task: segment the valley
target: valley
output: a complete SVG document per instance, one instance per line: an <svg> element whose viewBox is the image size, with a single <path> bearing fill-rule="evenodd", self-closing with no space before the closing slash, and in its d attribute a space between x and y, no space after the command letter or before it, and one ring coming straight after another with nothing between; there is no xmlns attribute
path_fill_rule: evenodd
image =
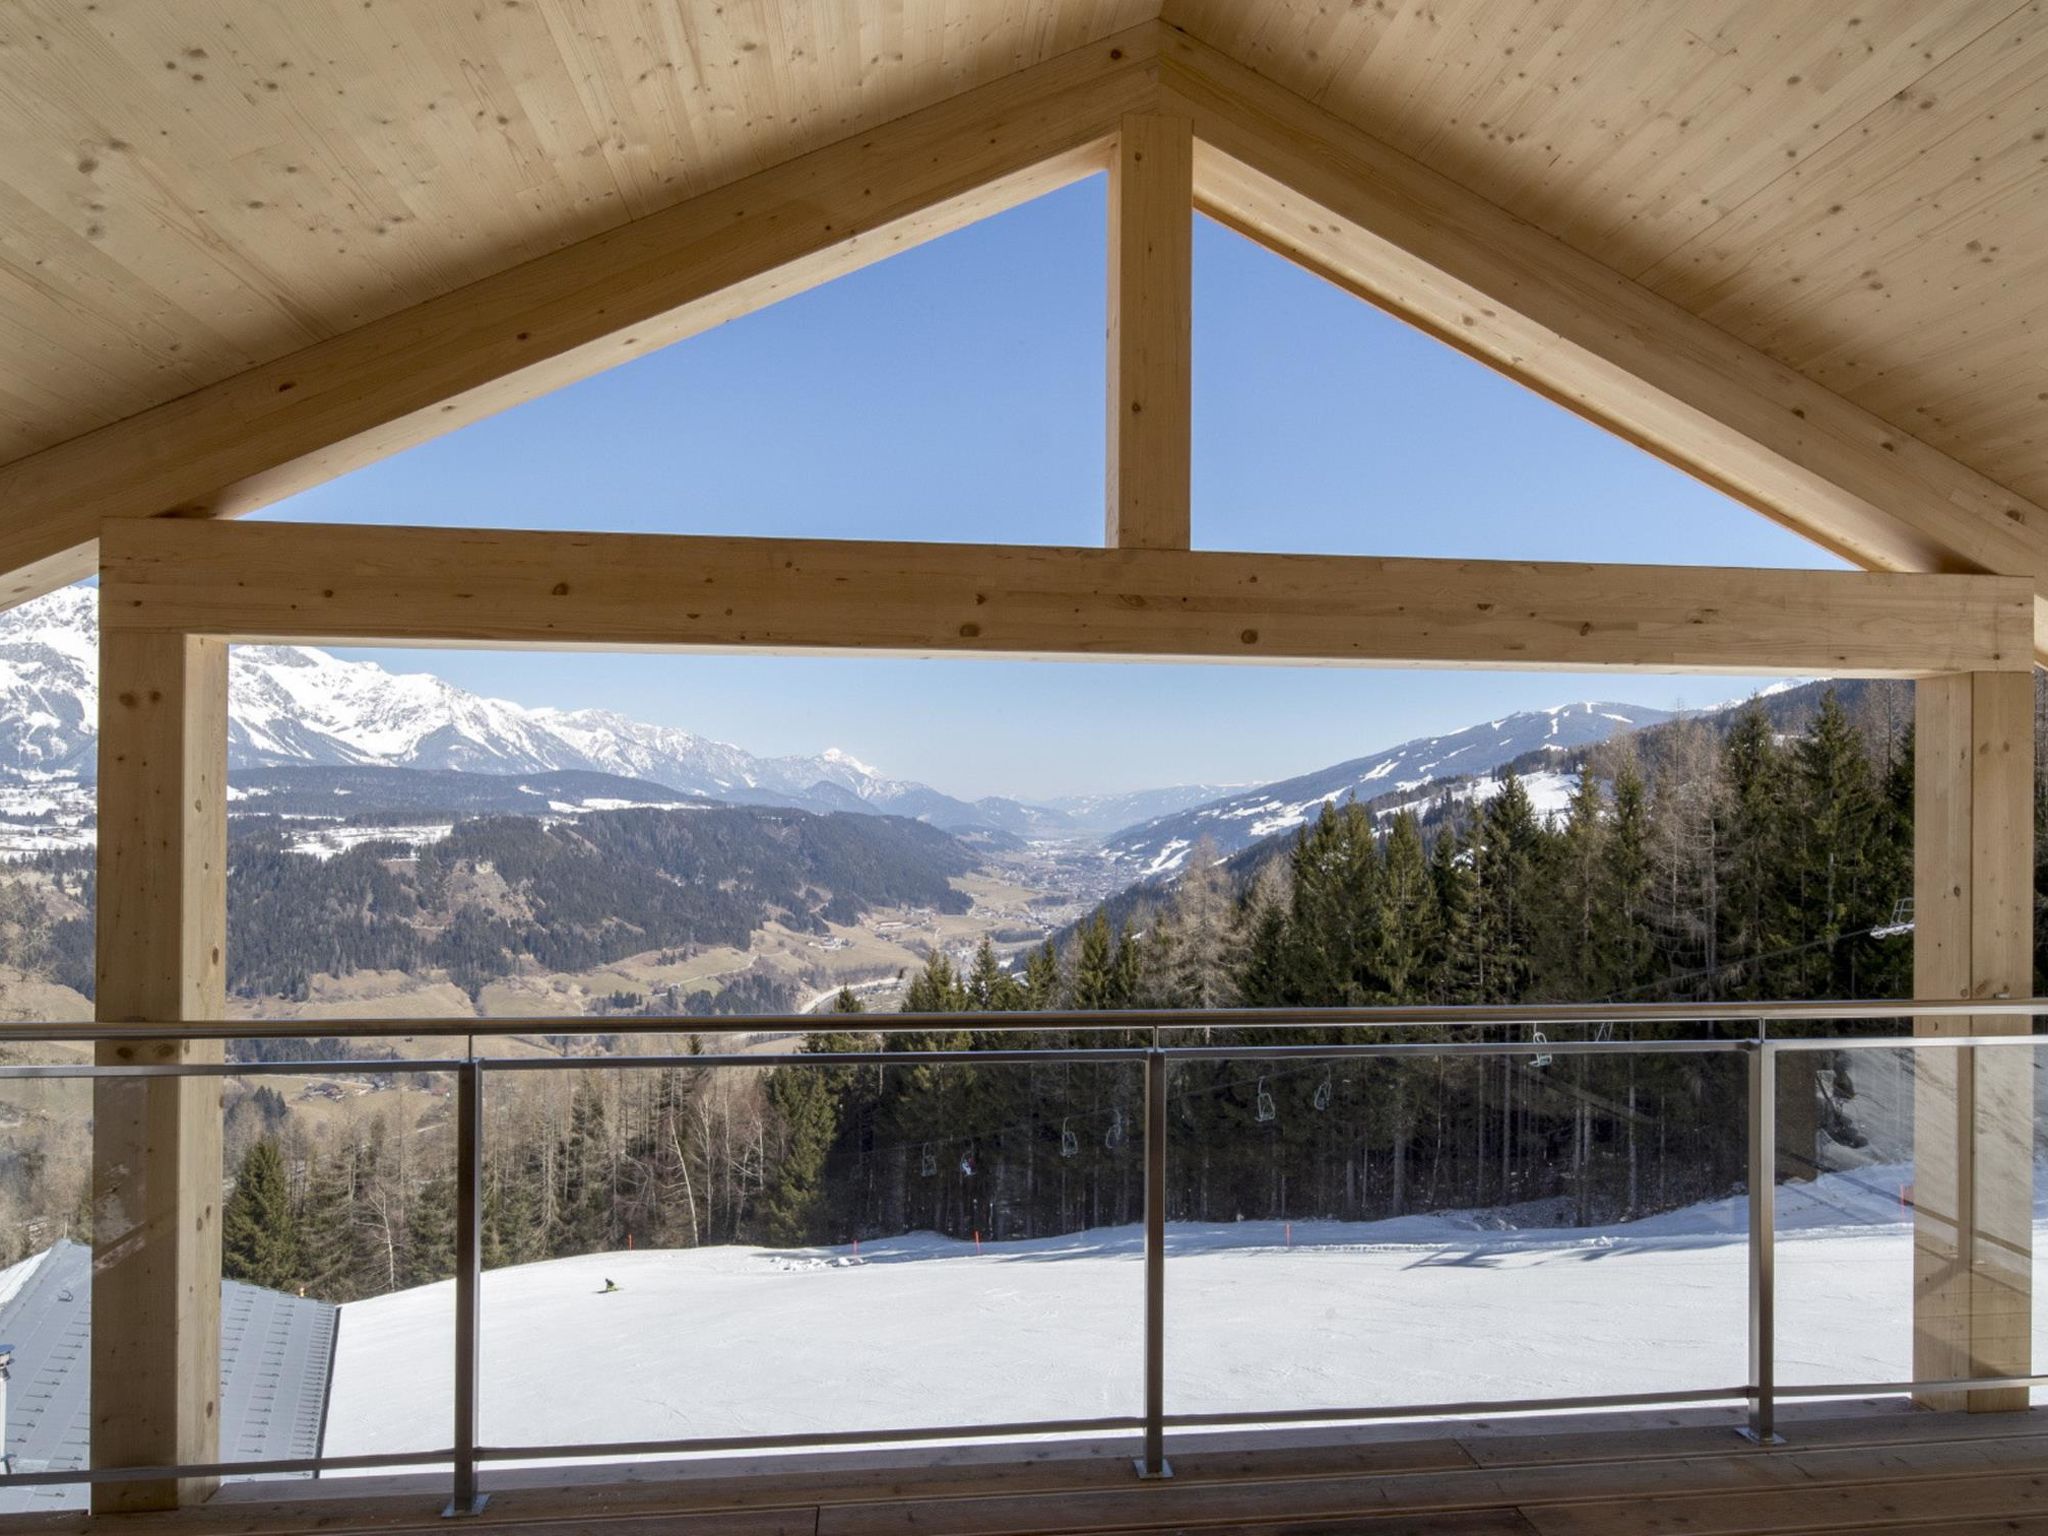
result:
<svg viewBox="0 0 2048 1536"><path fill-rule="evenodd" d="M231 1014L275 1018L540 1016L804 1011L851 987L870 1008L899 1006L906 977L937 951L963 964L984 940L1009 964L1122 894L1173 879L1202 841L1239 861L1283 840L1329 799L1480 800L1501 764L1547 752L1556 771L1530 781L1558 809L1569 792L1573 750L1664 717L1661 711L1592 703L1518 714L1262 787L1200 783L1044 800L966 799L883 773L842 750L778 758L608 711L537 709L305 647L236 647L230 694ZM0 915L0 956L23 979L0 987L0 1005L19 1016L88 1017L97 686L97 594L75 587L0 615L0 859L13 867L14 913ZM807 839L835 844L816 868L779 850Z"/></svg>

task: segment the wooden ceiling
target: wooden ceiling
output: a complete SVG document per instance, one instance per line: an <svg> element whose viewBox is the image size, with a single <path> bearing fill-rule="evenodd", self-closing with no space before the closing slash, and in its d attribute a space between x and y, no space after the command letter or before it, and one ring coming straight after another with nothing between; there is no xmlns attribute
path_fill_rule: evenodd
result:
<svg viewBox="0 0 2048 1536"><path fill-rule="evenodd" d="M1165 0L970 0L12 0L0 21L0 463L9 462L936 101L1159 16L2027 498L2047 502L2048 28L2040 0Z"/></svg>

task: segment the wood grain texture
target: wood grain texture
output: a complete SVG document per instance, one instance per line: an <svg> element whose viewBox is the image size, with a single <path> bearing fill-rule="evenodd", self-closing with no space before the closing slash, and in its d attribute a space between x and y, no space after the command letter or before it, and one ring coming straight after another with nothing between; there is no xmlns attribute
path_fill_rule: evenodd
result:
<svg viewBox="0 0 2048 1536"><path fill-rule="evenodd" d="M2032 1217L2035 1053L2027 1048L1922 1052L1914 1062L1915 1172L1914 1375L1933 1380L2031 1373ZM1924 679L1916 686L1914 993L1921 998L1958 999L2024 995L2031 987L2033 955L2033 689L2025 675L1962 675ZM2014 1390L1926 1394L1929 1406L1990 1411L2024 1409L2031 1394ZM2029 1033L2026 1019L1963 1017L1915 1022L1924 1035Z"/></svg>
<svg viewBox="0 0 2048 1536"><path fill-rule="evenodd" d="M1121 124L1109 179L1106 542L1110 547L1186 549L1190 544L1193 144L1188 120L1161 114L1129 114Z"/></svg>
<svg viewBox="0 0 2048 1536"><path fill-rule="evenodd" d="M1164 90L1196 123L1196 204L1206 212L1507 373L1863 566L1906 570L1990 570L2029 575L2048 590L2048 511L1814 382L1605 265L1193 40L1168 34Z"/></svg>
<svg viewBox="0 0 2048 1536"><path fill-rule="evenodd" d="M894 0L742 0L661 7L540 0L457 7L430 0L231 0L173 7L19 0L0 13L0 283L0 461L49 446L1071 52L1155 18L1158 0L1060 0L1047 6L952 0L943 8Z"/></svg>
<svg viewBox="0 0 2048 1536"><path fill-rule="evenodd" d="M16 601L91 572L91 542L102 519L166 513L224 515L246 512L381 456L660 347L1102 169L1121 115L1152 97L1151 29L1138 30L1023 72L297 351L1 469L0 601Z"/></svg>
<svg viewBox="0 0 2048 1536"><path fill-rule="evenodd" d="M210 633L236 640L771 651L856 650L889 654L1608 669L1881 676L1966 668L2028 672L2032 602L2025 582L2009 578L1244 554L1226 552L612 535L136 519L108 526L102 548L101 623L105 629Z"/></svg>
<svg viewBox="0 0 2048 1536"><path fill-rule="evenodd" d="M219 1079L99 1079L94 1082L94 1236L91 1454L95 1467L189 1464L218 1461L221 1240L222 1121ZM215 639L130 633L102 637L96 1015L104 1023L217 1017L225 1005L227 646ZM101 1066L221 1061L222 1043L169 1039L99 1045ZM93 1492L96 1510L162 1509L178 1501L177 1483L105 1484ZM205 1490L189 1481L182 1490L188 1501Z"/></svg>
<svg viewBox="0 0 2048 1536"><path fill-rule="evenodd" d="M1165 0L1166 21L1553 237L1609 266L2037 503L2048 503L2041 417L2042 129L2048 126L2043 9L2035 0L1822 0L1790 7L1747 0L1536 0L1506 7L1481 0L1401 0L1337 7L1310 0Z"/></svg>
<svg viewBox="0 0 2048 1536"><path fill-rule="evenodd" d="M623 1469L591 1467L499 1475L478 1527L556 1536L589 1531L839 1532L995 1533L1240 1531L1250 1536L1330 1536L1351 1531L1604 1533L1654 1528L1749 1532L1887 1530L2028 1531L2038 1528L2041 1415L1880 1415L1826 1419L1797 1415L1793 1443L1761 1455L1721 1423L1707 1440L1697 1413L1608 1415L1464 1426L1409 1441L1405 1466L1393 1442L1422 1427L1334 1430L1313 1446L1301 1434L1232 1436L1234 1451L1217 1454L1182 1445L1171 1483L1142 1485L1129 1475L1126 1442L772 1455L721 1470L674 1463L633 1467L628 1486L613 1481ZM285 1536L308 1529L426 1533L440 1528L434 1479L387 1479L378 1492L333 1482L287 1494L238 1486L206 1508L123 1518L136 1536ZM1479 1467L1463 1452L1498 1437L1523 1444L1523 1465ZM71 1530L65 1519L28 1516L23 1530Z"/></svg>

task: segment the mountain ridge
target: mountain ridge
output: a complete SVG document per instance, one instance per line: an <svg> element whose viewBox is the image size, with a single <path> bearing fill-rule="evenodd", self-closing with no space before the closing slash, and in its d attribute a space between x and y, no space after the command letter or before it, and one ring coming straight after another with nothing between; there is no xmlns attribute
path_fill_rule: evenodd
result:
<svg viewBox="0 0 2048 1536"><path fill-rule="evenodd" d="M232 772L292 767L389 768L493 774L592 773L634 780L725 803L777 805L823 812L861 810L925 820L949 829L1014 828L1016 802L993 801L987 809L915 781L891 778L837 747L814 755L764 756L678 728L641 721L615 710L530 707L469 692L429 673L401 673L304 646L237 646L231 653L229 765ZM74 586L0 614L0 773L23 779L95 777L98 703L96 589ZM1051 807L1029 807L1044 832L1068 831L1065 814Z"/></svg>
<svg viewBox="0 0 2048 1536"><path fill-rule="evenodd" d="M1355 797L1363 802L1447 779L1481 776L1536 751L1567 752L1604 741L1621 732L1669 720L1674 712L1643 706L1588 700L1541 710L1520 711L1443 735L1417 738L1301 775L1256 786L1238 794L1152 818L1112 833L1105 841L1105 852L1128 869L1133 880L1159 879L1178 872L1192 848L1206 838L1225 857L1309 820L1326 801Z"/></svg>

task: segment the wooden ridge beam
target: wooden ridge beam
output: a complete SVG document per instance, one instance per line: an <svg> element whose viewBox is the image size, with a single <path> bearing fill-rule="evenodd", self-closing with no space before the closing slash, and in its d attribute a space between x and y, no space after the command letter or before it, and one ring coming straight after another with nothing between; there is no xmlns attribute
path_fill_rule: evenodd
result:
<svg viewBox="0 0 2048 1536"><path fill-rule="evenodd" d="M2025 670L2031 666L2031 588L2020 578L974 545L138 520L108 524L102 540L101 623L107 633L162 630L243 641L678 650L861 651L888 654L1593 669L1857 676Z"/></svg>
<svg viewBox="0 0 2048 1536"><path fill-rule="evenodd" d="M1195 192L1197 208L1868 569L2023 574L2048 593L2048 512L1627 278L1183 33L1165 28L1161 47L1162 109L1188 113L1196 133Z"/></svg>
<svg viewBox="0 0 2048 1536"><path fill-rule="evenodd" d="M230 516L250 511L363 464L716 325L1104 169L1122 115L1149 107L1156 94L1156 26L1147 24L986 85L265 364L0 469L0 604L14 603L93 573L92 542L103 519L165 514Z"/></svg>

